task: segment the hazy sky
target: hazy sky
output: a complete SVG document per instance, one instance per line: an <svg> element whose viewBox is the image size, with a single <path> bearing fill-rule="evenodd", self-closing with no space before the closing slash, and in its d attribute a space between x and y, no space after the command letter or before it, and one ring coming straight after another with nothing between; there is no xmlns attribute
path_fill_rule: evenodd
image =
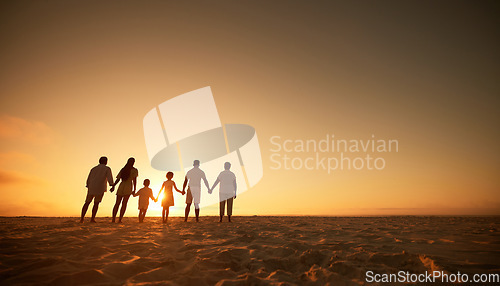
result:
<svg viewBox="0 0 500 286"><path fill-rule="evenodd" d="M115 176L131 155L136 158L140 182L149 177L156 195L166 173L152 169L148 160L143 136L142 119L151 108L177 95L206 86L211 86L222 123L248 123L256 128L263 157L264 176L258 185L240 196L235 203L235 214L355 215L378 214L500 214L500 128L500 60L499 5L495 1L89 1L1 1L0 9L0 215L74 216L79 214L86 193L85 182L88 173L102 155L106 155ZM322 170L273 170L272 154L285 154L273 151L272 136L294 140L321 140L328 134L345 140L394 139L399 141L398 152L371 155L383 157L386 164L383 170L338 170L329 174ZM107 192L98 215L109 216L116 195ZM182 214L184 197L177 196L173 214ZM137 215L137 200L132 198L126 215ZM316 154L293 152L287 155L305 159ZM202 209L202 214L217 215L216 207ZM182 174L176 173L174 180L181 186ZM159 205L152 205L152 215L158 214ZM329 152L320 156L337 157L339 153Z"/></svg>

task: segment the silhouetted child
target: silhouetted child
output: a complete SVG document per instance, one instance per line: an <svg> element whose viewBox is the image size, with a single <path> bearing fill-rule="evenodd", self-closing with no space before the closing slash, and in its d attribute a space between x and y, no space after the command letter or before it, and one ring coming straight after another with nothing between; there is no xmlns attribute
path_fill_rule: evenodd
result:
<svg viewBox="0 0 500 286"><path fill-rule="evenodd" d="M144 187L142 188L138 191L133 193L133 197L139 196L138 206L139 212L138 219L139 217L139 222L143 222L149 205L149 200L150 198L156 202L158 200L154 198L153 193L151 188L149 188L150 183L150 179L145 179L144 182Z"/></svg>
<svg viewBox="0 0 500 286"><path fill-rule="evenodd" d="M164 182L156 200L158 200L159 197L163 189L165 192L164 196L162 200L162 208L163 206L162 215L162 222L165 223L167 222L169 213L169 208L170 206L174 206L174 200L172 186L178 192L184 195L185 192L181 191L177 188L175 183L172 179L174 174L172 173L174 172L168 172L166 175L167 181Z"/></svg>

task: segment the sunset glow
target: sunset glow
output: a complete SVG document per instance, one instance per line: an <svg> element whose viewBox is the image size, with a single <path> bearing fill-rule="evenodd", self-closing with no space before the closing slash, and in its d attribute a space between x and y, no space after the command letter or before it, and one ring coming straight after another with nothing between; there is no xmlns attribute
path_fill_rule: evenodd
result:
<svg viewBox="0 0 500 286"><path fill-rule="evenodd" d="M143 130L143 118L148 111L175 96L207 86L211 87L221 120L224 124L243 123L255 127L262 155L264 173L261 181L235 200L236 215L500 215L500 157L498 68L499 64L498 20L489 9L460 2L451 10L395 1L384 10L373 2L363 9L348 1L335 6L320 7L274 1L261 6L244 2L199 2L196 9L184 2L158 2L142 5L138 2L37 1L29 2L6 1L1 3L0 48L0 216L78 216L87 192L85 182L91 168L97 165L100 156L107 156L114 178L130 156L134 157L139 174L137 185L140 189L144 179L150 178L154 196L158 195L167 170L154 170L148 157ZM97 216L110 216L116 194L106 192ZM171 216L184 215L185 197L174 191L175 206L170 209ZM161 201L151 202L147 216L160 216ZM137 198L131 198L125 216L137 216ZM218 215L218 205L202 208L202 215ZM175 171L173 181L182 188L185 172ZM197 114L180 114L178 123L181 130L183 120ZM351 168L340 168L343 161ZM431 11L446 11L446 15Z"/></svg>

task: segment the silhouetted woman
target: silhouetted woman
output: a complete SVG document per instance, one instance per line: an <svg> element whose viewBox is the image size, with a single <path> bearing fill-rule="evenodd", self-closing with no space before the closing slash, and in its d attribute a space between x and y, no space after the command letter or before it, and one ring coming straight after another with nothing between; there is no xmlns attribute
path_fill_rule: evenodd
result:
<svg viewBox="0 0 500 286"><path fill-rule="evenodd" d="M121 182L118 188L116 195L116 202L113 209L112 218L112 222L114 222L121 202L122 205L120 211L119 223L121 223L126 210L127 204L130 196L132 192L136 190L136 181L138 174L138 170L133 167L135 160L134 158L129 158L125 166L121 169L113 186L111 190L112 192L115 186L121 179Z"/></svg>

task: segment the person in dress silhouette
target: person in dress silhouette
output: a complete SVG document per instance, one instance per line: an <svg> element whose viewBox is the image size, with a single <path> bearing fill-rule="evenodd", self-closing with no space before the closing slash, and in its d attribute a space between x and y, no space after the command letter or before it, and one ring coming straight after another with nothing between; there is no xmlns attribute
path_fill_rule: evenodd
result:
<svg viewBox="0 0 500 286"><path fill-rule="evenodd" d="M125 166L122 168L117 176L117 179L113 185L110 191L113 192L114 188L119 181L122 181L119 186L117 190L116 197L116 201L113 209L112 216L112 222L115 222L116 216L121 203L120 215L118 222L121 223L126 210L128 201L130 196L136 189L136 182L138 175L138 170L133 167L135 160L134 158L129 158Z"/></svg>
<svg viewBox="0 0 500 286"><path fill-rule="evenodd" d="M161 193L164 189L164 196L162 200L162 208L163 206L162 215L162 221L163 223L167 223L168 219L169 211L170 206L174 206L173 188L178 192L184 195L185 193L184 191L180 191L177 187L175 183L172 179L174 175L173 172L168 172L166 175L167 181L164 182L156 199L157 201L160 196Z"/></svg>

